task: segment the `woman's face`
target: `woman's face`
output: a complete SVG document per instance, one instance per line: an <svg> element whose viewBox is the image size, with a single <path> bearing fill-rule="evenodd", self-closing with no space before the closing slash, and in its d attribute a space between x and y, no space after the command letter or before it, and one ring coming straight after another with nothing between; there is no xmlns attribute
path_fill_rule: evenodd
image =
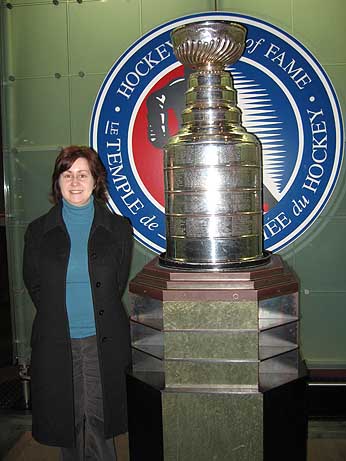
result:
<svg viewBox="0 0 346 461"><path fill-rule="evenodd" d="M78 158L72 165L70 169L63 172L59 178L59 184L62 196L67 202L75 206L82 206L87 204L93 191L95 184L95 182L89 167L88 161L84 158Z"/></svg>

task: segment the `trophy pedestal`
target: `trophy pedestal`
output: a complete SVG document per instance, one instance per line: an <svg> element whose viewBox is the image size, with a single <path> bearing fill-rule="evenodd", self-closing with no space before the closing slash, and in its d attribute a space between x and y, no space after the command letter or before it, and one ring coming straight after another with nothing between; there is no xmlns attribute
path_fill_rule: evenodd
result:
<svg viewBox="0 0 346 461"><path fill-rule="evenodd" d="M130 284L132 308L131 324L133 371L128 377L130 460L199 461L245 461L304 460L306 456L307 421L305 409L305 370L299 354L298 339L298 284L293 273L286 268L278 255L274 255L266 265L232 271L216 272L197 272L173 270L160 267L155 259L147 265Z"/></svg>

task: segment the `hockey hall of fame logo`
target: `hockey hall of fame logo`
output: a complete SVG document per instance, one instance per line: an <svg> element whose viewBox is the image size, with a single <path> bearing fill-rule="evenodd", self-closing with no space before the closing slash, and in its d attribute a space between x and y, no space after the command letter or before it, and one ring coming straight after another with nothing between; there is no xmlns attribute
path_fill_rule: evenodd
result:
<svg viewBox="0 0 346 461"><path fill-rule="evenodd" d="M185 104L184 96L187 86L188 71L175 59L170 38L171 30L186 23L209 20L224 20L242 23L248 29L246 47L241 59L230 68L238 95L238 104L242 111L243 125L261 140L263 152L264 214L263 229L265 249L278 251L297 239L315 220L326 204L334 188L341 166L343 139L341 113L335 93L325 73L314 57L297 40L278 28L254 18L238 14L214 12L184 17L165 24L148 33L131 46L112 67L101 87L94 106L90 130L91 144L99 153L108 173L109 205L113 211L129 217L133 225L136 239L157 254L165 251L164 183L163 178L163 147L171 136L177 132Z"/></svg>

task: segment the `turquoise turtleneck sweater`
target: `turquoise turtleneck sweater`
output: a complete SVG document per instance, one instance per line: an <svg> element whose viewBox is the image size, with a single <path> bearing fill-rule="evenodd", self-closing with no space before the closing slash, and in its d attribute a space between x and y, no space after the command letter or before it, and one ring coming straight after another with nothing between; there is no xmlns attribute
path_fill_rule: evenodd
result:
<svg viewBox="0 0 346 461"><path fill-rule="evenodd" d="M87 205L81 206L74 206L63 199L62 215L68 232L70 237L71 245L66 282L66 304L71 338L82 338L96 334L95 322L91 288L88 267L88 241L91 227L94 215L94 204L92 196Z"/></svg>

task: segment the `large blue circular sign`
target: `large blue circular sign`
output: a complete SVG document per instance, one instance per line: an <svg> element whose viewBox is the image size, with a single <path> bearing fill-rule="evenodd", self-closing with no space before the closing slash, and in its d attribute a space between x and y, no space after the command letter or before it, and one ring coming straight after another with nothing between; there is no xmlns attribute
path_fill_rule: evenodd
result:
<svg viewBox="0 0 346 461"><path fill-rule="evenodd" d="M130 47L113 66L102 85L94 106L90 131L91 144L99 153L108 173L109 206L116 212L129 217L133 225L136 239L156 253L165 252L165 230L162 158L162 147L177 130L183 108L187 74L174 55L170 38L170 30L186 23L209 20L222 20L238 22L246 26L248 31L245 51L241 59L230 69L238 95L238 104L242 110L244 126L261 140L263 150L264 218L263 232L265 248L272 251L280 250L298 238L315 220L326 204L335 186L341 165L343 140L341 113L335 93L327 76L312 54L289 34L263 21L239 14L213 12L184 17L165 24L148 33Z"/></svg>

